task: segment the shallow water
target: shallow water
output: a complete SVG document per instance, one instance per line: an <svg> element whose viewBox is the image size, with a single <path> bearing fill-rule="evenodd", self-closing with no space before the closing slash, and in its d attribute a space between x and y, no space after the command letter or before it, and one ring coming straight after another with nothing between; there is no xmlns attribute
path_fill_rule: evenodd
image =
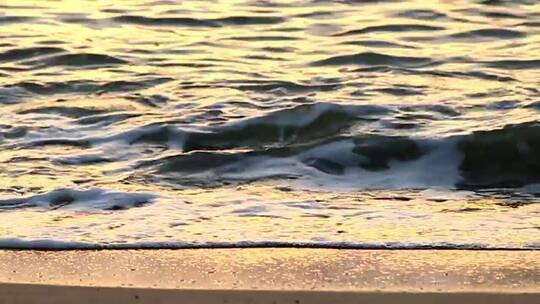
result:
<svg viewBox="0 0 540 304"><path fill-rule="evenodd" d="M278 246L490 248L540 248L540 4L536 1L420 1L316 0L290 1L67 1L6 1L0 3L0 247L34 248Z"/></svg>

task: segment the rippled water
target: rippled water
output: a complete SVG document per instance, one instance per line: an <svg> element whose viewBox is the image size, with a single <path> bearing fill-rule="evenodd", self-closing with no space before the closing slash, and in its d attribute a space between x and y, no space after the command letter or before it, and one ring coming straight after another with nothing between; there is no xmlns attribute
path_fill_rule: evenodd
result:
<svg viewBox="0 0 540 304"><path fill-rule="evenodd" d="M95 247L283 246L540 248L540 4L536 1L442 1L309 0L293 1L19 1L9 0L0 2L0 247L80 248Z"/></svg>

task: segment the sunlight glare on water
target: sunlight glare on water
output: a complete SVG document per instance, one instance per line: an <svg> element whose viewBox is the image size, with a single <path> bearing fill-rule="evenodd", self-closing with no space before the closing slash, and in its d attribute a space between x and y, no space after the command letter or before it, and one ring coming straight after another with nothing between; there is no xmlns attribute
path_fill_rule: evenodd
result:
<svg viewBox="0 0 540 304"><path fill-rule="evenodd" d="M333 247L540 248L540 122L540 5L538 1L470 0L415 0L181 1L39 1L3 0L0 4L0 247L33 248L138 248L242 246L329 246Z"/></svg>

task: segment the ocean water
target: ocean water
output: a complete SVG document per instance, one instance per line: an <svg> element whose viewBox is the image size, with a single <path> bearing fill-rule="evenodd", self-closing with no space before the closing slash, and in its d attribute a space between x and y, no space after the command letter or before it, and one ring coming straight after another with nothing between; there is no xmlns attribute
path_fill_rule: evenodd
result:
<svg viewBox="0 0 540 304"><path fill-rule="evenodd" d="M289 246L360 248L491 248L540 249L540 5L539 1L471 0L335 0L93 1L87 0L43 1L3 0L0 4L0 248L147 248Z"/></svg>

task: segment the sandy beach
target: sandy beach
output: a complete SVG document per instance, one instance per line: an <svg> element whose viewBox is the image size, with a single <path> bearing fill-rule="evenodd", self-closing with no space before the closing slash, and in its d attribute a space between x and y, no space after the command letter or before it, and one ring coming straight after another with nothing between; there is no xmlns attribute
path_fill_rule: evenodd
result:
<svg viewBox="0 0 540 304"><path fill-rule="evenodd" d="M536 251L394 250L269 249L200 249L196 250L119 250L97 251L0 251L0 303L139 303L398 303L518 303L538 303L540 299L540 252Z"/></svg>

